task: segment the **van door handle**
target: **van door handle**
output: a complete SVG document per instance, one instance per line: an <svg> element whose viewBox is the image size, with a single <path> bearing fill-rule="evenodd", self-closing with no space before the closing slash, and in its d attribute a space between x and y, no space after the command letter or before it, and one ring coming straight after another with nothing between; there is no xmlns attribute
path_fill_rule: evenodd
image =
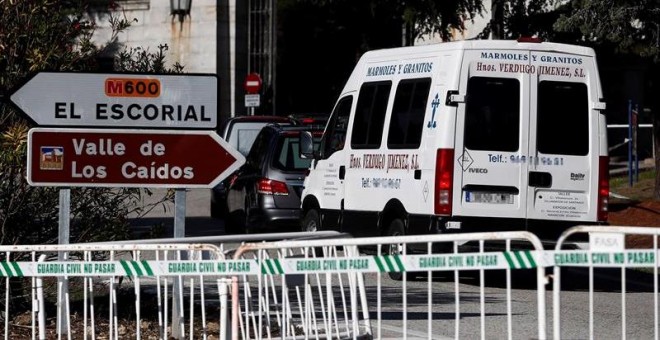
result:
<svg viewBox="0 0 660 340"><path fill-rule="evenodd" d="M414 179L416 180L420 180L421 178L421 173L422 173L420 169L418 169L414 171Z"/></svg>
<svg viewBox="0 0 660 340"><path fill-rule="evenodd" d="M542 172L530 171L529 174L529 186L545 188L548 188L552 186L552 176L550 173L546 172Z"/></svg>
<svg viewBox="0 0 660 340"><path fill-rule="evenodd" d="M339 179L342 180L344 179L345 175L345 166L340 166L339 169Z"/></svg>

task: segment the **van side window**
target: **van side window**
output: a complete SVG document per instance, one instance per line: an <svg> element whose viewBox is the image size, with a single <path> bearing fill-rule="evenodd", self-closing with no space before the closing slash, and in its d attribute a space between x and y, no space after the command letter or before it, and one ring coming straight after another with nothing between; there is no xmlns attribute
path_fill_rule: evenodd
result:
<svg viewBox="0 0 660 340"><path fill-rule="evenodd" d="M418 148L420 145L426 105L427 103L431 82L429 77L424 79L416 79L402 80L398 85L396 91L389 128L387 144L390 149Z"/></svg>
<svg viewBox="0 0 660 340"><path fill-rule="evenodd" d="M322 158L326 159L332 155L335 152L344 148L344 146L349 118L353 100L352 95L341 99L336 106L328 124L328 130L324 135L323 141L321 142Z"/></svg>
<svg viewBox="0 0 660 340"><path fill-rule="evenodd" d="M466 107L464 143L465 147L472 150L486 150L510 152L516 152L519 148L520 115L519 111L520 103L520 84L517 79L505 78L471 77L468 82L466 97Z"/></svg>
<svg viewBox="0 0 660 340"><path fill-rule="evenodd" d="M388 81L365 83L361 87L357 103L352 132L351 147L355 149L376 149L380 147L381 143L387 105L392 83Z"/></svg>
<svg viewBox="0 0 660 340"><path fill-rule="evenodd" d="M575 83L551 81L540 81L538 88L538 106L537 147L539 152L546 154L556 154L582 156L589 153L589 115L587 86L583 83Z"/></svg>

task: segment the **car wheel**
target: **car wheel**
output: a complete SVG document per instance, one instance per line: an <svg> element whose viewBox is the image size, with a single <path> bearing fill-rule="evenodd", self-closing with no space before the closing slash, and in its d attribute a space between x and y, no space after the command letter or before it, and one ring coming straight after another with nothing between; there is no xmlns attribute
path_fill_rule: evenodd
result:
<svg viewBox="0 0 660 340"><path fill-rule="evenodd" d="M302 231L305 232L315 232L320 230L320 221L318 211L315 209L309 209L311 210L307 211L302 221Z"/></svg>
<svg viewBox="0 0 660 340"><path fill-rule="evenodd" d="M391 221L389 225L388 232L388 236L401 236L405 235L403 220L397 218ZM390 245L385 245L383 251L388 255L398 255L403 254L404 245L400 244L388 244ZM393 280L398 281L404 280L403 279L406 274L398 272L388 272L389 277Z"/></svg>

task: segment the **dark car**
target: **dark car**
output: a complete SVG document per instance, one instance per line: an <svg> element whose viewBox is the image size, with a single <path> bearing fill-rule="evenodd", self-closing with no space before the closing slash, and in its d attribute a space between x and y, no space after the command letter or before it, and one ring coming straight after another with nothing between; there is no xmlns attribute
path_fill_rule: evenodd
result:
<svg viewBox="0 0 660 340"><path fill-rule="evenodd" d="M256 139L246 158L246 162L230 179L227 196L227 204L229 216L227 223L227 233L248 233L268 231L290 231L299 230L300 208L300 197L303 187L303 182L312 160L300 158L299 147L299 139L301 131L309 131L310 127L301 127L269 125L263 128ZM315 138L316 146L323 130L316 129L311 131Z"/></svg>
<svg viewBox="0 0 660 340"><path fill-rule="evenodd" d="M256 137L264 126L275 123L286 126L289 125L300 125L298 121L290 117L274 116L236 116L228 120L222 130L221 137L227 141L232 146L245 156L249 151ZM228 184L228 178L216 186L211 191L211 216L214 218L225 218L227 215L226 200L226 192Z"/></svg>

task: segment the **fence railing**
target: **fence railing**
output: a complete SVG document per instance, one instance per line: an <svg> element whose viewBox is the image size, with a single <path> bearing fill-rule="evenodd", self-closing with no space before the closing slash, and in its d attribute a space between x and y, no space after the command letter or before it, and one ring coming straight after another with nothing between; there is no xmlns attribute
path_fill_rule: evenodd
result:
<svg viewBox="0 0 660 340"><path fill-rule="evenodd" d="M545 249L539 239L527 232L500 232L366 238L354 239L338 233L321 234L325 238L236 244L159 244L16 246L0 246L0 276L4 282L4 339L25 338L40 339L55 338L111 339L128 338L190 339L337 338L547 338L549 325L553 338L659 338L658 236L660 228L578 226L563 233L554 249ZM575 311L561 308L584 294L588 295L585 318L573 318ZM53 310L59 310L63 306L62 322L53 322ZM552 284L551 306L546 306L546 285ZM63 291L58 278L68 279L70 291ZM613 303L618 303L617 322L611 317ZM586 288L573 289L584 276ZM67 252L66 261L58 260L58 253ZM604 281L614 282L603 291ZM170 318L174 311L181 318Z"/></svg>

